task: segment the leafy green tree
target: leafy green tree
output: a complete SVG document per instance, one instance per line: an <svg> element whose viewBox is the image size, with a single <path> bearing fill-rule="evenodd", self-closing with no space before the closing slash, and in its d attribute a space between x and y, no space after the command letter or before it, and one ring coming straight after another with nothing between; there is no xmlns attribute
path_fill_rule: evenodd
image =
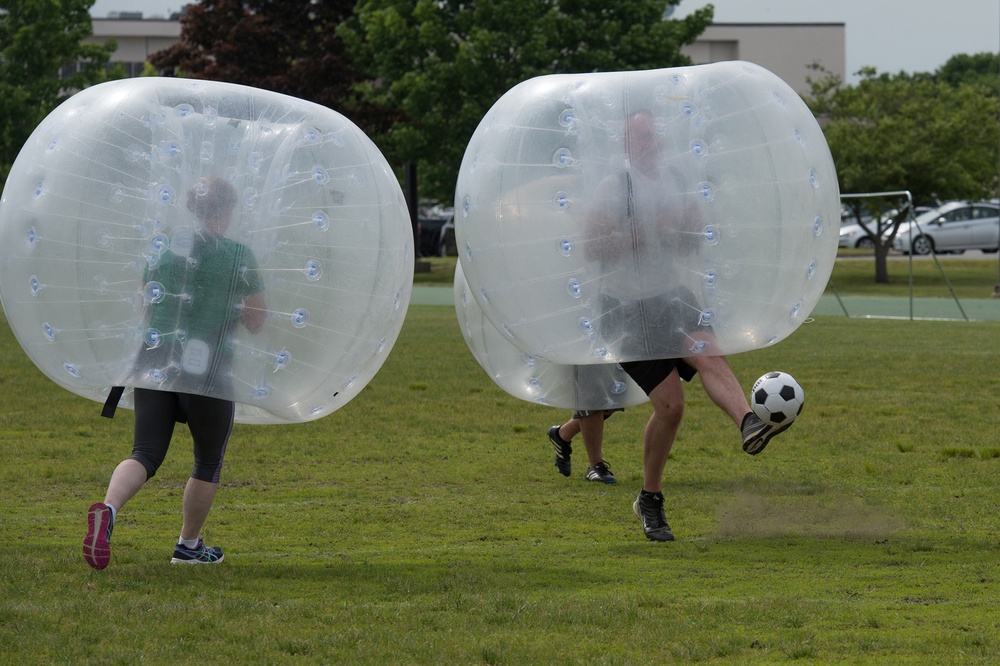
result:
<svg viewBox="0 0 1000 666"><path fill-rule="evenodd" d="M117 46L113 40L98 44L84 42L92 33L92 24L89 12L94 0L0 0L0 181L5 181L13 161L31 133L47 114L73 93L95 83L123 76L124 72L120 67L108 69L108 63ZM62 68L73 71L64 77L59 77Z"/></svg>
<svg viewBox="0 0 1000 666"><path fill-rule="evenodd" d="M975 86L980 86L990 95L1000 97L1000 53L996 54L986 52L975 54L958 54L953 56L937 71L936 76L938 80L955 87L963 83Z"/></svg>
<svg viewBox="0 0 1000 666"><path fill-rule="evenodd" d="M710 5L680 20L664 20L664 11L681 0L560 0L502 0L358 0L354 19L341 25L339 32L356 62L369 75L356 89L374 104L399 111L399 119L387 131L373 137L392 163L420 164L422 193L444 200L453 198L457 172L467 143L484 114L502 94L521 81L543 74L647 69L691 64L680 48L693 42L712 21L713 9Z"/></svg>
<svg viewBox="0 0 1000 666"><path fill-rule="evenodd" d="M243 84L294 96L321 104L342 113L367 131L387 125L391 120L377 108L363 103L352 93L353 84L361 77L346 54L343 42L336 32L336 26L352 15L355 0L202 0L189 5L181 18L181 35L177 43L150 56L149 63L165 74Z"/></svg>
<svg viewBox="0 0 1000 666"><path fill-rule="evenodd" d="M997 96L984 94L984 87L960 81L954 86L946 76L919 74L878 75L872 68L863 70L858 85L842 86L839 78L816 67L824 75L813 81L809 105L820 120L835 161L841 192L860 193L910 190L916 203L950 199L979 199L997 196L998 142L1000 138L1000 107ZM888 200L868 200L869 210L876 215L869 231L875 243L876 282L889 282L886 259L899 220L880 215ZM854 210L860 222L863 202L854 202Z"/></svg>

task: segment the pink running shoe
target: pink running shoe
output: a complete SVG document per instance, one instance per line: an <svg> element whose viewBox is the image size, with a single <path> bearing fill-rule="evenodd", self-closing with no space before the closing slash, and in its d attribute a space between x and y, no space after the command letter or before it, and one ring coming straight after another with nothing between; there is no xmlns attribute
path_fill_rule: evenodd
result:
<svg viewBox="0 0 1000 666"><path fill-rule="evenodd" d="M113 522L111 510L107 505L101 502L96 502L88 509L88 531L83 543L83 554L88 564L95 569L101 570L107 567L110 561L111 552L110 545L110 540L113 528Z"/></svg>

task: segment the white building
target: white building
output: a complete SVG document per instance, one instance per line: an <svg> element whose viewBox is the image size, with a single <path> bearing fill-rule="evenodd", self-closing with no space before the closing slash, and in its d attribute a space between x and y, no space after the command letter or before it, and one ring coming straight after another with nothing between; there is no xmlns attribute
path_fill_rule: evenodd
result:
<svg viewBox="0 0 1000 666"><path fill-rule="evenodd" d="M846 81L845 27L843 23L791 24L714 24L708 27L696 41L682 50L696 65L729 60L745 60L760 65L777 75L801 95L810 92L806 77L818 78L818 74L807 67L817 62L826 70Z"/></svg>
<svg viewBox="0 0 1000 666"><path fill-rule="evenodd" d="M116 40L118 47L112 58L112 62L123 63L129 76L141 75L148 56L158 51L168 48L179 41L181 30L180 20L129 18L92 19L93 35L85 41L102 43L110 39Z"/></svg>

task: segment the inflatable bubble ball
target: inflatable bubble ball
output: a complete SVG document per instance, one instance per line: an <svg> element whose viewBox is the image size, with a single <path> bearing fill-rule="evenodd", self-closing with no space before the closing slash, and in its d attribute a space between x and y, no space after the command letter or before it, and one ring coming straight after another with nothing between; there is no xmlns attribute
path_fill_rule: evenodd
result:
<svg viewBox="0 0 1000 666"><path fill-rule="evenodd" d="M460 261L456 265L454 284L455 306L460 328L467 345L478 363L496 385L512 396L531 403L567 409L591 411L622 408L641 404L649 400L640 387L616 364L558 365L519 349L494 327L485 316L470 291Z"/></svg>
<svg viewBox="0 0 1000 666"><path fill-rule="evenodd" d="M837 250L840 206L837 174L821 128L799 96L773 73L745 61L646 71L539 76L513 87L491 108L472 137L462 163L456 189L456 239L469 290L493 326L523 352L565 365L731 354L773 345L793 332L816 306L832 271Z"/></svg>
<svg viewBox="0 0 1000 666"><path fill-rule="evenodd" d="M337 410L361 390L381 367L399 334L412 288L413 240L407 209L396 177L375 145L349 120L333 110L281 94L226 83L150 77L110 82L80 91L53 111L34 131L13 164L0 205L0 296L9 323L24 350L43 373L70 391L102 403L113 387L144 388L202 394L236 401L238 422L306 422ZM126 390L119 404L129 408L131 392Z"/></svg>

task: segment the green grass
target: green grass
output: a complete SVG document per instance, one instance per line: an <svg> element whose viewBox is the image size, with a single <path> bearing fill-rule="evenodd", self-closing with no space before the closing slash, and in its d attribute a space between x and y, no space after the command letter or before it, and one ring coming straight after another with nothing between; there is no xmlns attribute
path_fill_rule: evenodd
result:
<svg viewBox="0 0 1000 666"><path fill-rule="evenodd" d="M457 261L457 257L422 257L418 261L426 265L427 270L416 272L414 278L414 284L433 286L445 286L452 287L454 280L454 276L455 266Z"/></svg>
<svg viewBox="0 0 1000 666"><path fill-rule="evenodd" d="M865 296L884 296L907 297L910 293L910 273L912 268L913 280L913 295L917 297L950 297L949 283L960 299L972 298L977 299L989 297L1000 282L1000 259L995 255L980 259L963 259L945 255L938 258L937 264L932 258L921 258L910 261L907 257L891 254L887 266L890 282L886 284L875 283L874 259L871 251L840 251L831 279L831 284L838 293ZM832 287L828 286L827 293L833 293Z"/></svg>
<svg viewBox="0 0 1000 666"><path fill-rule="evenodd" d="M412 306L393 352L377 376L349 405L320 421L289 426L236 426L206 537L227 550L220 567L172 567L167 563L179 526L180 495L190 467L190 438L182 428L161 471L123 511L114 533L112 566L100 573L85 566L80 551L87 504L101 497L112 468L130 449L132 413L122 409L112 422L99 417L100 408L57 387L34 369L4 324L0 329L0 492L4 549L0 564L0 664L82 663L361 664L720 663L989 664L1000 654L1000 541L998 417L1000 322L916 322L817 317L775 347L732 357L733 368L746 387L767 369L786 369L804 385L807 405L797 424L756 458L741 453L735 427L707 400L697 381L687 388L688 410L665 476L666 511L679 541L663 545L645 540L630 507L640 484L641 436L649 405L632 408L608 421L605 452L620 481L614 487L584 483L581 455L569 480L556 473L544 431L567 413L514 400L492 384L466 350L450 307Z"/></svg>

